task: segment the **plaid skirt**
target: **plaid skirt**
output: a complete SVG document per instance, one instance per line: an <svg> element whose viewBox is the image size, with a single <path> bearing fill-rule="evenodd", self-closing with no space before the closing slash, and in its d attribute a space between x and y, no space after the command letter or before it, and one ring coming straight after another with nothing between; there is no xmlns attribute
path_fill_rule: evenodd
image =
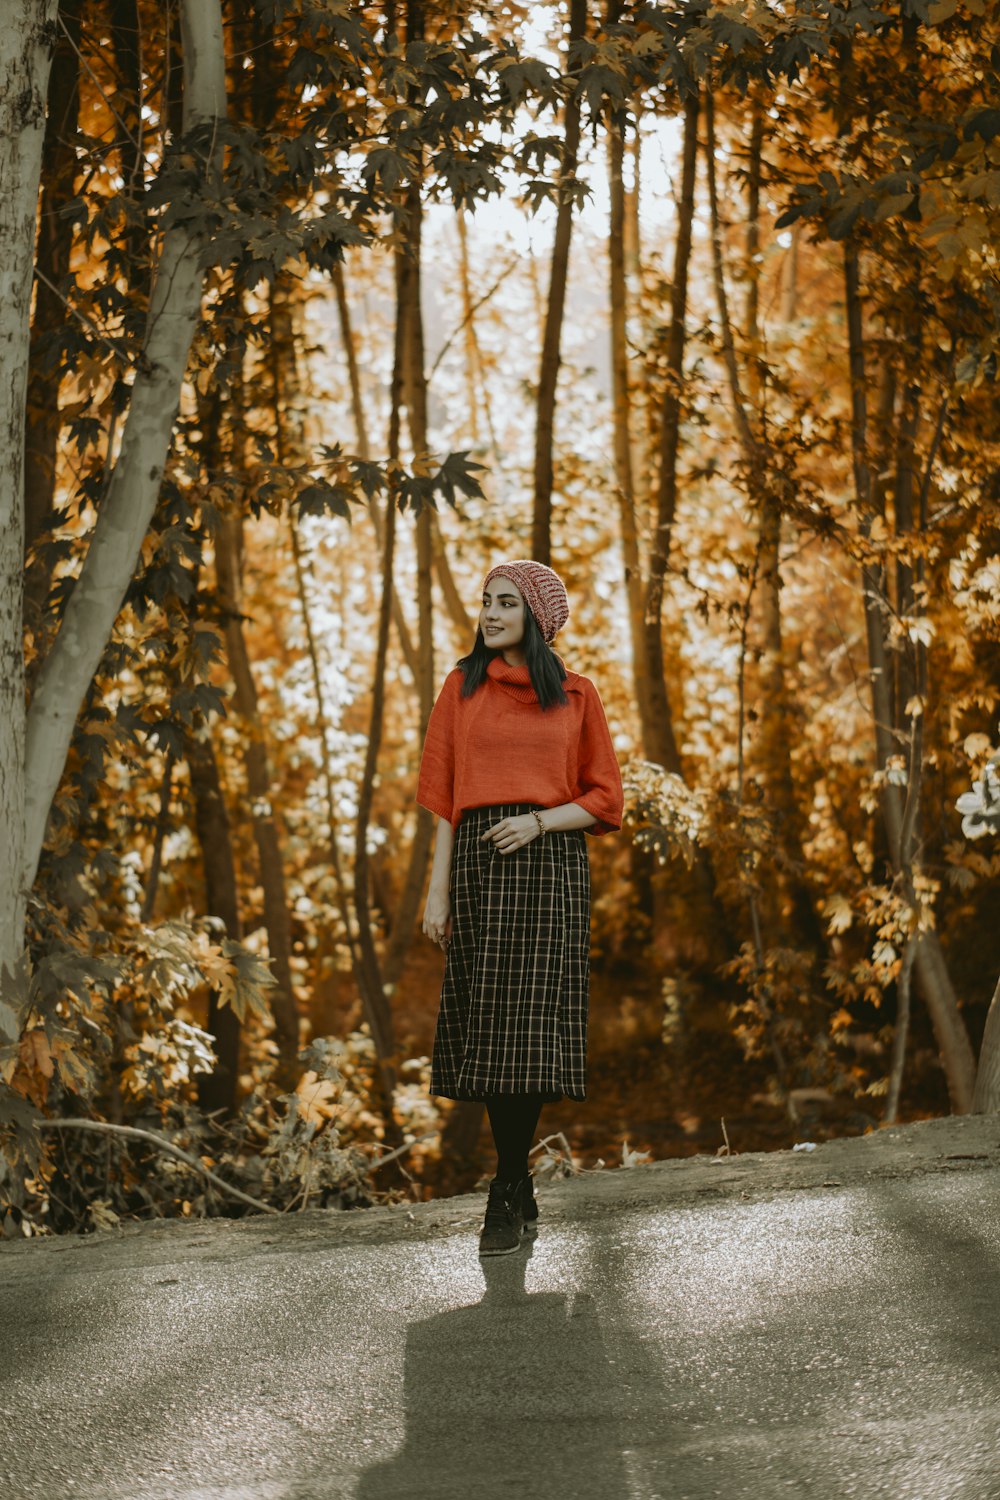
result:
<svg viewBox="0 0 1000 1500"><path fill-rule="evenodd" d="M466 810L455 833L450 882L452 925L432 1053L430 1093L454 1099L479 1099L492 1094L540 1093L548 1099L585 1099L590 945L590 871L584 830L551 832L506 855L480 836L502 818L528 812L541 805L522 801Z"/></svg>

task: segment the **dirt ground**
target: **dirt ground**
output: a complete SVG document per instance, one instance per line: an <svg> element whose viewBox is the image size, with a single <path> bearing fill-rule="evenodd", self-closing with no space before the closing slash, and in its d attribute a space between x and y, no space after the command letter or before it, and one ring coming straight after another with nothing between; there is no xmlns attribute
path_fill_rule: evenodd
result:
<svg viewBox="0 0 1000 1500"><path fill-rule="evenodd" d="M945 1174L978 1172L1000 1167L1000 1115L949 1117L880 1130L862 1137L829 1140L807 1149L714 1156L702 1155L623 1168L584 1169L565 1177L537 1172L539 1208L547 1224L592 1220L631 1209L678 1207L706 1201L746 1200ZM260 1253L262 1246L295 1245L296 1249L444 1238L476 1227L482 1215L482 1192L355 1210L315 1209L286 1216L250 1215L245 1219L165 1220L123 1223L121 1228L92 1235L16 1240L0 1244L0 1258L6 1277L30 1270L51 1275L68 1262L56 1259L68 1255L76 1268L121 1270L183 1259L229 1260Z"/></svg>

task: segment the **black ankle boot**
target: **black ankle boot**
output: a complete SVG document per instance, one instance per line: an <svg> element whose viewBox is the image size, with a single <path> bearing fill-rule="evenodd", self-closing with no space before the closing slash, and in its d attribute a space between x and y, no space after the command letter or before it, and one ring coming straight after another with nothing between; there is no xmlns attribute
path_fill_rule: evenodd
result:
<svg viewBox="0 0 1000 1500"><path fill-rule="evenodd" d="M479 1255L490 1255L512 1253L520 1247L525 1225L522 1196L523 1182L509 1183L494 1177L490 1184L484 1223L479 1242Z"/></svg>

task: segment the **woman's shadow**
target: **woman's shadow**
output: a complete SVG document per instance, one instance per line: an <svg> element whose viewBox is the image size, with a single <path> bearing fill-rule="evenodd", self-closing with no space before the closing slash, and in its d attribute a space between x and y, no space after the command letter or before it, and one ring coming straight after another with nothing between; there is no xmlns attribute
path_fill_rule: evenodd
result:
<svg viewBox="0 0 1000 1500"><path fill-rule="evenodd" d="M606 1352L593 1298L585 1291L528 1293L524 1279L533 1248L530 1243L518 1254L480 1260L487 1287L481 1301L413 1324L408 1331L404 1361L405 1443L392 1459L375 1465L359 1478L356 1500L420 1500L424 1497L493 1500L513 1495L599 1496L603 1500L624 1500L629 1493L623 1453L626 1419L620 1384Z"/></svg>

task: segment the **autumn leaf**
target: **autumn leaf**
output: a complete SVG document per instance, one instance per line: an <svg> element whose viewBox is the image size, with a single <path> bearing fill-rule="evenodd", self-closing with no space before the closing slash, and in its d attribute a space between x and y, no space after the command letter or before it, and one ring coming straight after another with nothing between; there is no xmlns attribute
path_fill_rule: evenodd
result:
<svg viewBox="0 0 1000 1500"><path fill-rule="evenodd" d="M22 1038L20 1045L20 1060L26 1070L38 1073L47 1080L53 1077L55 1067L48 1039L44 1030L37 1028L27 1032Z"/></svg>
<svg viewBox="0 0 1000 1500"><path fill-rule="evenodd" d="M80 1054L72 1039L62 1036L57 1036L52 1043L52 1051L62 1083L70 1090L81 1095L87 1095L94 1081L94 1071Z"/></svg>
<svg viewBox="0 0 1000 1500"><path fill-rule="evenodd" d="M967 736L963 742L963 750L966 756L972 761L977 761L991 750L991 742L990 737L982 733L972 733Z"/></svg>
<svg viewBox="0 0 1000 1500"><path fill-rule="evenodd" d="M850 901L844 895L837 893L828 899L824 905L824 913L828 919L827 930L831 933L839 933L849 929L853 921L853 912Z"/></svg>
<svg viewBox="0 0 1000 1500"><path fill-rule="evenodd" d="M304 1120L314 1125L318 1126L335 1117L338 1107L338 1087L332 1080L320 1078L315 1072L307 1071L299 1080L295 1091L299 1113Z"/></svg>

